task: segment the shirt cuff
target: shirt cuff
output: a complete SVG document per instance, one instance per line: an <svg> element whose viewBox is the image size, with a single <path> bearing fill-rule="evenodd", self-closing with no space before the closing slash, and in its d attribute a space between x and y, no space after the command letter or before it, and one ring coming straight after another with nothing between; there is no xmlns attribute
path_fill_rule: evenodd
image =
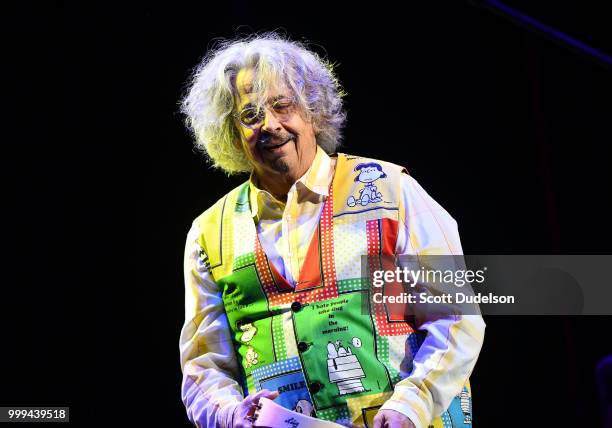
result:
<svg viewBox="0 0 612 428"><path fill-rule="evenodd" d="M427 428L431 421L431 413L424 401L420 398L412 391L406 387L397 386L395 391L389 400L388 400L381 406L380 410L393 410L403 414L409 418L416 428Z"/></svg>
<svg viewBox="0 0 612 428"><path fill-rule="evenodd" d="M233 428L234 424L234 414L236 409L240 403L231 403L224 406L219 410L218 419L217 419L221 428Z"/></svg>

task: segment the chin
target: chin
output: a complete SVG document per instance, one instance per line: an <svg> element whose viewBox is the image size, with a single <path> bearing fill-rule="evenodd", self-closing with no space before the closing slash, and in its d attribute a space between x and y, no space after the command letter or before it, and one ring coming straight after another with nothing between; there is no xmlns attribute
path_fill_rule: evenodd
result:
<svg viewBox="0 0 612 428"><path fill-rule="evenodd" d="M273 165L274 170L282 174L284 174L288 173L290 169L288 164L283 157L281 157L274 162L274 167Z"/></svg>

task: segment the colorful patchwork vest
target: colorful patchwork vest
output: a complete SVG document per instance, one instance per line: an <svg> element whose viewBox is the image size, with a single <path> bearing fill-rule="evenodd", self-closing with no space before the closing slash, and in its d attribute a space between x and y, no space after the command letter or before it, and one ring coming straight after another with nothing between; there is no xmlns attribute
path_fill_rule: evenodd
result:
<svg viewBox="0 0 612 428"><path fill-rule="evenodd" d="M277 390L281 393L275 402L292 410L354 427L371 427L374 415L391 394L396 383L410 374L413 358L424 338L406 319L393 319L384 304L375 304L370 298L371 278L362 272L372 270L384 255L394 255L399 221L400 175L404 169L390 163L338 153L334 178L295 288L288 284L269 260L261 246L250 210L248 182L238 186L198 218L201 232L200 243L209 258L211 274L221 291L236 350L242 369L244 395L263 389ZM471 401L468 383L443 415L431 423L435 428L471 426ZM362 256L367 256L369 267L362 270Z"/></svg>

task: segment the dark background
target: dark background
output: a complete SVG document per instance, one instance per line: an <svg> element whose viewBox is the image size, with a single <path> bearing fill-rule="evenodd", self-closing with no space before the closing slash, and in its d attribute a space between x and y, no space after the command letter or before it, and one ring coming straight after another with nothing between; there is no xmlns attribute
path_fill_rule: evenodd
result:
<svg viewBox="0 0 612 428"><path fill-rule="evenodd" d="M178 337L183 320L182 256L185 236L193 218L242 180L209 169L194 150L177 108L190 72L215 38L278 29L338 63L337 72L347 92L348 121L342 151L401 163L458 222L465 254L609 254L612 235L609 217L610 182L611 71L485 10L460 1L408 2L402 8L381 2L332 6L332 2L270 3L230 1L223 4L150 2L79 4L52 2L4 6L1 30L5 65L3 167L4 208L0 405L69 405L74 426L189 426L180 397ZM602 426L594 368L599 358L612 352L609 317L488 317L485 344L472 378L476 426ZM507 1L532 15L599 49L612 53L612 36L602 2Z"/></svg>

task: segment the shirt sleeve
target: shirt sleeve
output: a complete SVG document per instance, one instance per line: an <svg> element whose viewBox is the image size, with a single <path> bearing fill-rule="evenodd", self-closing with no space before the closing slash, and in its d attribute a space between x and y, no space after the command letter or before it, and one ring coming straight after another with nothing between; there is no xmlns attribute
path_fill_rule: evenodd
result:
<svg viewBox="0 0 612 428"><path fill-rule="evenodd" d="M417 428L425 428L437 417L448 408L454 396L458 394L468 379L474 367L484 339L485 324L481 315L447 315L417 319L417 328L427 332L424 341L413 359L413 369L407 377L396 384L392 396L381 408L399 411L409 417ZM462 250L456 221L409 175L402 173L402 196L400 204L400 224L398 230L397 255L462 255Z"/></svg>
<svg viewBox="0 0 612 428"><path fill-rule="evenodd" d="M237 380L240 376L230 331L219 288L210 275L208 268L208 258L199 244L198 239L200 232L199 227L195 222L187 236L184 261L185 295L185 322L180 333L180 361L182 373L181 395L189 420L198 427L228 427L235 408L243 400L243 391Z"/></svg>

